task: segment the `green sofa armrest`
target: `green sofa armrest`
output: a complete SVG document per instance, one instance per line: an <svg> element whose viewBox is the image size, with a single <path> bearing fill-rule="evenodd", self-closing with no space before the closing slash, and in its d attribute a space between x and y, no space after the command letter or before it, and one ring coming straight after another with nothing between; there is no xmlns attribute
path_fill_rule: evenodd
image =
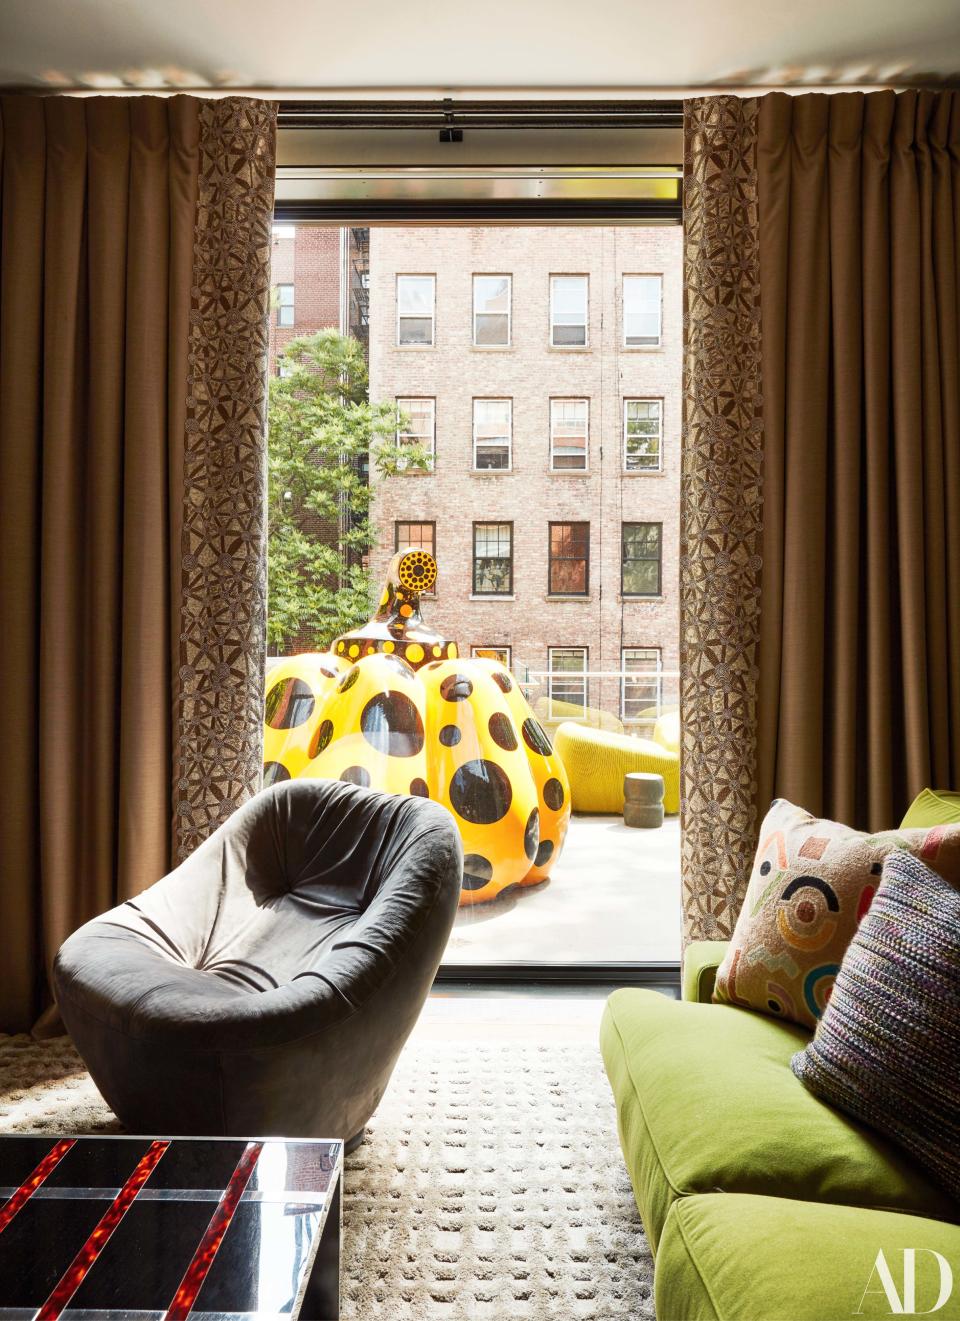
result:
<svg viewBox="0 0 960 1321"><path fill-rule="evenodd" d="M683 955L682 974L682 1000L703 1003L710 1003L717 971L726 954L728 946L728 941L694 941L687 945Z"/></svg>

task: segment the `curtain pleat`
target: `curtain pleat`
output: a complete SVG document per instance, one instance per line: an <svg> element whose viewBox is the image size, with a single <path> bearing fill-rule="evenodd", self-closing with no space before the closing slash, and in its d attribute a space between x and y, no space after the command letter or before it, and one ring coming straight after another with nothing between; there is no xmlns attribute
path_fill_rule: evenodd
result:
<svg viewBox="0 0 960 1321"><path fill-rule="evenodd" d="M235 275L200 212L202 162L221 153L220 125L231 122L230 159L241 172L245 155L257 159L258 214L272 211L272 107L231 97L214 112L194 98L8 97L0 101L0 690L6 697L7 777L0 803L0 928L4 933L5 968L0 983L0 1031L27 1028L49 1001L47 973L60 942L80 923L145 887L168 870L181 842L175 750L182 735L182 654L185 612L198 604L183 588L183 516L200 480L214 486L225 476L209 454L190 477L183 457L190 443L191 340L198 266L218 268L224 305L231 299L230 278L244 285L249 318L266 317L268 284L262 270ZM244 397L249 482L262 480L263 413L248 385L233 392ZM234 372L262 378L266 359L254 349L233 357ZM231 764L232 808L257 787L252 773L241 785ZM208 739L203 754L207 774L215 774L221 750ZM211 653L233 654L235 636L211 637ZM257 743L259 720L234 736ZM250 673L239 706L250 708Z"/></svg>
<svg viewBox="0 0 960 1321"><path fill-rule="evenodd" d="M886 93L764 97L760 104L757 157L764 378L764 506L762 619L759 664L758 810L777 794L865 829L894 826L921 787L960 783L960 688L957 467L960 444L957 415L957 99L953 94Z"/></svg>

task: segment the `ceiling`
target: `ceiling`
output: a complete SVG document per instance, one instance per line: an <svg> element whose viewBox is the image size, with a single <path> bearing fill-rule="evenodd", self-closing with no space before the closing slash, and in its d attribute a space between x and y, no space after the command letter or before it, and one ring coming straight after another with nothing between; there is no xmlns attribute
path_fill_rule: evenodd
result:
<svg viewBox="0 0 960 1321"><path fill-rule="evenodd" d="M960 81L960 6L956 0L725 0L657 0L486 0L475 6L444 0L273 0L0 0L0 85L41 88L170 90L234 87L332 93L368 91L594 91L837 84L858 85Z"/></svg>

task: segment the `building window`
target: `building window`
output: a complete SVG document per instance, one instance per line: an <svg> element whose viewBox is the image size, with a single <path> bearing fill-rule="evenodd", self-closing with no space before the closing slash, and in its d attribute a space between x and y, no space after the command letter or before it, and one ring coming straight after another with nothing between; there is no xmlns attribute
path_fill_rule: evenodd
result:
<svg viewBox="0 0 960 1321"><path fill-rule="evenodd" d="M427 552L436 559L435 539L436 535L434 522L417 522L395 521L395 551L414 549L419 549Z"/></svg>
<svg viewBox="0 0 960 1321"><path fill-rule="evenodd" d="M272 236L274 240L291 240L295 239L296 233L296 228L294 224L280 223L273 223L272 228Z"/></svg>
<svg viewBox="0 0 960 1321"><path fill-rule="evenodd" d="M551 324L550 341L552 347L584 347L587 343L588 309L588 275L551 275L550 280L550 291Z"/></svg>
<svg viewBox="0 0 960 1321"><path fill-rule="evenodd" d="M585 399L564 399L550 399L550 451L552 471L586 471L588 466L588 451L589 401Z"/></svg>
<svg viewBox="0 0 960 1321"><path fill-rule="evenodd" d="M481 645L473 645L470 650L471 657L492 659L497 661L509 670L512 664L512 650L511 646Z"/></svg>
<svg viewBox="0 0 960 1321"><path fill-rule="evenodd" d="M512 399L474 398L473 406L474 470L510 470L511 464Z"/></svg>
<svg viewBox="0 0 960 1321"><path fill-rule="evenodd" d="M661 592L662 523L622 523L622 566L621 587L623 596L659 596Z"/></svg>
<svg viewBox="0 0 960 1321"><path fill-rule="evenodd" d="M625 347L657 346L661 343L662 321L662 277L658 275L624 275L623 280L623 327Z"/></svg>
<svg viewBox="0 0 960 1321"><path fill-rule="evenodd" d="M662 470L662 450L663 410L662 399L626 399L624 403L624 471L629 472L654 472Z"/></svg>
<svg viewBox="0 0 960 1321"><path fill-rule="evenodd" d="M295 365L287 360L283 355L279 355L276 360L276 374L281 379L286 379L293 375L295 370Z"/></svg>
<svg viewBox="0 0 960 1321"><path fill-rule="evenodd" d="M435 291L436 277L432 275L409 275L397 275L396 293L397 299L397 345L433 346L435 337Z"/></svg>
<svg viewBox="0 0 960 1321"><path fill-rule="evenodd" d="M281 327L290 327L294 326L295 310L294 284L277 284L277 325Z"/></svg>
<svg viewBox="0 0 960 1321"><path fill-rule="evenodd" d="M513 590L513 524L509 522L496 523L474 523L473 595L487 595L496 596L511 595Z"/></svg>
<svg viewBox="0 0 960 1321"><path fill-rule="evenodd" d="M589 542L590 526L588 522L561 523L552 521L549 525L549 575L548 592L553 595L587 595L589 588Z"/></svg>
<svg viewBox="0 0 960 1321"><path fill-rule="evenodd" d="M644 715L652 708L659 712L662 699L661 652L660 647L623 647L621 653L621 719L627 724L655 718Z"/></svg>
<svg viewBox="0 0 960 1321"><path fill-rule="evenodd" d="M548 647L548 702L549 718L584 718L588 703L588 684L587 677L588 647Z"/></svg>
<svg viewBox="0 0 960 1321"><path fill-rule="evenodd" d="M398 397L396 401L397 411L397 426L396 439L398 445L410 444L428 450L432 458L435 452L435 400L430 398Z"/></svg>
<svg viewBox="0 0 960 1321"><path fill-rule="evenodd" d="M492 346L501 347L511 345L511 293L512 277L508 275L473 275L473 342L475 346L485 347Z"/></svg>

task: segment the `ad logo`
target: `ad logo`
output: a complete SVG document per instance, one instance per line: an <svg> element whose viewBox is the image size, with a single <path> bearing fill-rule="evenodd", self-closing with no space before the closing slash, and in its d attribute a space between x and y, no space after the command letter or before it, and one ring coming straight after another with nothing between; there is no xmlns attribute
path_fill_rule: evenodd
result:
<svg viewBox="0 0 960 1321"><path fill-rule="evenodd" d="M930 1315L940 1310L952 1296L953 1274L949 1263L942 1255L932 1249L918 1248L905 1248L903 1252L902 1272L899 1287L882 1249L878 1253L859 1304L854 1315L863 1315L863 1303L872 1296L884 1296L890 1315L907 1316ZM922 1301L929 1302L936 1286L939 1290L931 1306L918 1306L917 1261L918 1254L926 1254L938 1268L939 1280L935 1281L931 1270L924 1271L924 1287L920 1291ZM875 1307L871 1307L869 1315L879 1315Z"/></svg>

